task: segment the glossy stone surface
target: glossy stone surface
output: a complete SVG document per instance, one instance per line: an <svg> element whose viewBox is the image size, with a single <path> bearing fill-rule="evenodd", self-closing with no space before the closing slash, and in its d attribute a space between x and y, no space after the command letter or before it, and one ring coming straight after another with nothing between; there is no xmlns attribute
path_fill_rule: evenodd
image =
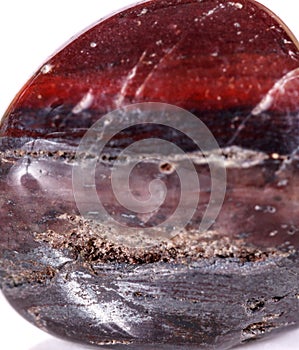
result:
<svg viewBox="0 0 299 350"><path fill-rule="evenodd" d="M252 1L182 0L159 0L144 3L108 18L82 34L44 64L18 95L3 118L0 130L0 283L5 296L26 319L52 334L76 341L114 348L209 349L224 349L299 324L299 271L298 160L299 60L298 43L285 26L266 9ZM189 110L208 126L222 149L227 170L227 193L221 212L210 231L202 233L196 231L210 195L209 171L206 163L201 162L193 142L176 131L160 126L145 125L137 130L126 130L108 143L96 173L100 187L98 191L110 213L128 225L141 226L143 218L125 213L112 194L109 176L114 159L128 145L143 138L160 137L175 143L195 159L195 166L201 180L200 202L192 220L184 230L172 232L171 238L159 237L148 247L121 244L108 232L103 233L102 226L80 216L73 194L72 169L78 165L74 155L83 135L99 118L115 109L129 104L152 101L172 104ZM154 216L149 224L154 225L170 213L177 204L177 177L153 163L145 165L134 173L140 198L146 198L148 193L145 176L162 179L167 185L169 197L159 216Z"/></svg>

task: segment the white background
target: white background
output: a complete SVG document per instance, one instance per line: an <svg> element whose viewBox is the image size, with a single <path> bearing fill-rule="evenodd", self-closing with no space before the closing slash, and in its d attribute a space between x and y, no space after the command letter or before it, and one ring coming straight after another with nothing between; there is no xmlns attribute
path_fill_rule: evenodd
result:
<svg viewBox="0 0 299 350"><path fill-rule="evenodd" d="M114 0L110 1L94 0L73 1L65 0L38 1L33 0L7 0L1 1L0 8L0 118L15 95L40 65L72 36L99 19L134 2L133 0ZM64 342L50 336L31 325L21 318L7 303L0 292L0 349L27 350L80 350L88 348L78 345ZM288 26L299 39L299 24L296 0L261 0L259 1L274 11ZM284 334L271 340L245 346L240 349L246 350L264 350L299 349L299 329Z"/></svg>

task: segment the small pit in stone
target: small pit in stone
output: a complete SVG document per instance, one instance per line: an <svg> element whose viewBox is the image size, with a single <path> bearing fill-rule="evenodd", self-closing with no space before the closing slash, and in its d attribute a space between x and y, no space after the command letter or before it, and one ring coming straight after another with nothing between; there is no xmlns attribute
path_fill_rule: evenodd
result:
<svg viewBox="0 0 299 350"><path fill-rule="evenodd" d="M170 174L174 172L175 168L176 167L172 164L168 162L164 162L160 164L159 168L161 173L168 174Z"/></svg>

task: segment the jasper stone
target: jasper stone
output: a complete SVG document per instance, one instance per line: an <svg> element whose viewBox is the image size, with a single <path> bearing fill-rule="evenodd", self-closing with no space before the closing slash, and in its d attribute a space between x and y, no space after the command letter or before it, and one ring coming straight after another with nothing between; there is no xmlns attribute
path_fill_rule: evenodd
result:
<svg viewBox="0 0 299 350"><path fill-rule="evenodd" d="M74 341L119 349L226 349L298 325L299 321L299 153L299 58L298 43L283 23L265 7L251 0L152 0L137 5L100 22L77 37L42 66L18 94L0 123L0 286L5 296L23 317L51 334ZM139 199L140 208L124 208L113 191L113 168L115 164L135 164L135 155L121 153L132 144L148 139L159 147L152 153L150 143L139 144L138 163L132 170L130 184L133 195ZM201 152L193 137L198 131L187 117L183 130L161 123L153 124L146 121L171 104L173 113L184 110L208 128L219 146ZM180 172L189 158L200 187L194 181L187 181L186 206L179 213L179 222L183 222L194 197L197 201L193 215L186 225L160 226L165 220L173 215L180 203ZM149 183L153 180L163 182L168 190L160 209L147 212L141 208L150 196ZM223 204L204 231L199 229L214 191L220 196L224 189ZM119 223L118 230L94 216L92 196L95 192L110 217ZM91 174L85 164L96 155L91 146L101 140L107 142ZM137 115L139 123L114 134L113 130ZM176 145L167 159L157 139ZM78 183L89 178L95 179L85 184L87 195L78 194ZM107 119L94 130L94 124L116 109L116 119ZM218 191L212 189L212 176L218 179ZM152 197L159 203L161 191L156 191ZM142 103L148 103L152 110L141 109ZM128 114L127 106L132 106L132 114ZM87 136L88 148L82 141Z"/></svg>

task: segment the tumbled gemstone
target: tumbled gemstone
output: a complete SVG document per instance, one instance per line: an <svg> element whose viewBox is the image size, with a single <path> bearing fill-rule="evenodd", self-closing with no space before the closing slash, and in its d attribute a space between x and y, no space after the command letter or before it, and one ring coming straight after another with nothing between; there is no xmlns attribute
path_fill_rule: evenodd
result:
<svg viewBox="0 0 299 350"><path fill-rule="evenodd" d="M288 29L269 10L252 0L154 0L137 5L100 22L72 41L43 65L19 93L4 116L0 128L0 285L7 299L26 319L48 332L67 339L90 344L137 349L226 349L298 324L299 278L299 225L298 168L299 54L297 42Z"/></svg>

